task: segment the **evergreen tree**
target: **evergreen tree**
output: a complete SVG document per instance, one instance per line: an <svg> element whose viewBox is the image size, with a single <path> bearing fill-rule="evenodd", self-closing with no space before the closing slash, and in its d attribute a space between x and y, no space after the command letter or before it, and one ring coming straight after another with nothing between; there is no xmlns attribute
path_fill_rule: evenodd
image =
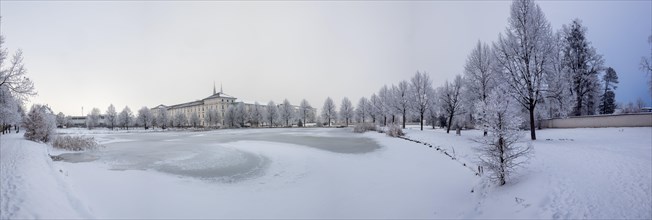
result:
<svg viewBox="0 0 652 220"><path fill-rule="evenodd" d="M612 114L615 110L616 106L615 101L615 94L614 90L618 87L614 84L618 84L618 77L616 72L613 68L609 67L606 71L602 79L604 86L604 91L601 97L601 102L599 108L600 114Z"/></svg>
<svg viewBox="0 0 652 220"><path fill-rule="evenodd" d="M595 113L599 87L598 73L602 70L603 61L602 56L598 54L586 37L587 28L583 27L579 19L575 19L569 26L564 25L563 29L564 35L564 44L562 50L563 55L562 64L565 70L571 75L572 85L572 89L575 100L575 106L573 114L577 116L582 115L592 115Z"/></svg>

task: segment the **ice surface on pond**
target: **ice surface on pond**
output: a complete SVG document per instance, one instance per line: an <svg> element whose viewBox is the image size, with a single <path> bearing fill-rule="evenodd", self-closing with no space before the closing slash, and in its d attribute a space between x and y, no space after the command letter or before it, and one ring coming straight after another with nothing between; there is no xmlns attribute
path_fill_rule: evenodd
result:
<svg viewBox="0 0 652 220"><path fill-rule="evenodd" d="M286 129L243 129L241 130L221 130L205 132L177 132L124 134L96 134L98 139L105 147L98 151L78 153L65 153L60 155L66 162L87 162L96 160L110 165L112 170L154 170L167 173L204 179L211 179L230 182L262 176L271 161L263 155L232 147L229 143L241 141L259 141L284 143L336 153L351 154L361 154L375 151L381 147L375 141L351 133L350 129L303 129L299 131Z"/></svg>

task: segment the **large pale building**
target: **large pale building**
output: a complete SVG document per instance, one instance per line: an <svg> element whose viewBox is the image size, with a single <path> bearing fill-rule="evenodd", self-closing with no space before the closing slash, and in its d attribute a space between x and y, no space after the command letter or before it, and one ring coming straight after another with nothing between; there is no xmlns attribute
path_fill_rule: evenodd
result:
<svg viewBox="0 0 652 220"><path fill-rule="evenodd" d="M167 115L171 118L180 113L185 114L186 118L190 119L193 114L196 113L200 120L200 126L207 126L205 119L206 113L211 109L215 109L221 117L220 125L224 123L225 114L229 107L236 104L243 103L246 111L250 111L255 107L255 102L250 102L239 100L233 96L225 94L221 87L218 93L214 85L213 94L203 99L179 104L167 106L162 104L151 109L154 115L158 116L163 109L167 110ZM264 112L268 106L264 103L259 103L259 107ZM299 111L299 106L293 106L295 113ZM311 113L316 115L316 109L311 108ZM263 120L260 125L262 126L267 124L267 121ZM281 107L283 105L278 103L277 107ZM294 124L297 121L293 121Z"/></svg>
<svg viewBox="0 0 652 220"><path fill-rule="evenodd" d="M180 112L186 114L186 118L190 120L192 113L197 113L200 119L201 126L204 126L205 124L204 120L205 114L209 109L216 109L221 118L224 118L224 114L230 105L236 104L236 98L227 94L223 93L222 88L217 93L215 86L214 86L212 95L200 100L168 106L162 104L151 109L154 115L158 115L162 109L166 109L169 117L176 115Z"/></svg>

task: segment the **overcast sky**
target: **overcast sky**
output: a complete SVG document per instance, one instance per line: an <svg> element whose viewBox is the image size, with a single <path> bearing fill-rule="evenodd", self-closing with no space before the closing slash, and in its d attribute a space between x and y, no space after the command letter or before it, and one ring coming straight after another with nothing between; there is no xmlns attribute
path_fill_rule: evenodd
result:
<svg viewBox="0 0 652 220"><path fill-rule="evenodd" d="M2 0L0 4L0 33L5 36L9 54L19 48L23 50L29 77L33 80L39 95L30 102L49 104L55 112L62 112L67 115L80 115L82 106L86 115L94 106L105 112L111 102L119 111L127 104L134 112L142 106L170 105L201 99L212 94L213 82L223 85L224 92L243 100L280 103L286 98L295 105L305 98L315 107L321 108L326 97L332 97L338 106L344 96L356 103L361 96L368 97L383 85L390 85L409 78L418 70L429 73L436 88L462 72L465 60L477 41L492 42L506 28L510 1L427 1L407 2L377 1L275 2L171 1L33 1L23 2ZM547 1L539 3L555 30L579 17L588 29L588 38L605 59L605 64L614 68L621 79L616 94L617 102L635 101L639 96L651 104L646 84L647 76L637 68L642 56L650 56L650 45L646 42L652 31L652 1Z"/></svg>

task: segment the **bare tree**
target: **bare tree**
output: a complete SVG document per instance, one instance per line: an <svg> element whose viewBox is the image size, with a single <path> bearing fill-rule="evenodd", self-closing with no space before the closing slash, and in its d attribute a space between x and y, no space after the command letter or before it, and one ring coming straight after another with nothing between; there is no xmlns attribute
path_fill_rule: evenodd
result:
<svg viewBox="0 0 652 220"><path fill-rule="evenodd" d="M369 101L369 116L371 117L372 121L374 124L382 118L383 114L382 107L383 109L382 103L380 99L376 94L372 94Z"/></svg>
<svg viewBox="0 0 652 220"><path fill-rule="evenodd" d="M303 99L300 104L299 111L299 116L302 120L303 125L304 127L307 122L307 119L314 118L314 114L311 106L307 100Z"/></svg>
<svg viewBox="0 0 652 220"><path fill-rule="evenodd" d="M340 117L340 119L344 121L346 126L348 127L349 123L349 121L353 118L354 114L354 108L350 100L346 97L345 96L342 100L342 103L340 107L340 113L339 111Z"/></svg>
<svg viewBox="0 0 652 220"><path fill-rule="evenodd" d="M119 123L121 127L128 129L131 124L133 124L134 118L133 120L134 116L133 113L128 106L125 106L125 107L120 113L118 117L118 123ZM99 113L99 108L98 111Z"/></svg>
<svg viewBox="0 0 652 220"><path fill-rule="evenodd" d="M439 92L439 101L441 108L446 115L448 120L447 125L447 133L449 133L453 120L454 116L458 114L462 106L461 103L461 98L460 93L462 85L462 79L460 75L456 75L455 80L451 83L447 81L445 82L443 87L440 87Z"/></svg>
<svg viewBox="0 0 652 220"><path fill-rule="evenodd" d="M281 119L285 122L285 126L287 127L291 127L292 125L293 124L289 122L294 118L294 108L291 104L287 99L285 99L280 109L280 115Z"/></svg>
<svg viewBox="0 0 652 220"><path fill-rule="evenodd" d="M505 76L507 85L509 85L511 94L529 113L530 135L532 140L536 140L535 125L535 109L542 95L542 90L543 80L548 69L548 62L550 62L550 55L553 51L552 41L552 32L550 24L545 17L540 7L531 0L524 0L520 1L514 1L511 6L509 21L509 25L506 30L504 35L500 33L498 41L494 45L494 49L500 69Z"/></svg>
<svg viewBox="0 0 652 220"><path fill-rule="evenodd" d="M488 129L489 135L476 140L483 145L477 149L480 154L480 165L487 168L491 171L490 179L497 181L501 185L505 184L508 177L518 167L526 163L532 150L531 144L517 145L518 139L523 136L519 129L523 120L520 116L520 111L515 101L508 96L506 91L500 91L496 90L491 93L486 101L477 103L477 108L485 110L486 116L480 119L482 124Z"/></svg>
<svg viewBox="0 0 652 220"><path fill-rule="evenodd" d="M430 107L430 103L432 102L435 97L431 97L433 88L432 87L432 82L428 74L424 72L422 73L417 71L415 75L411 78L410 91L411 92L410 99L412 109L419 114L420 118L420 129L423 130L423 126L424 116L426 112ZM403 120L405 121L405 116ZM403 124L405 125L405 122Z"/></svg>
<svg viewBox="0 0 652 220"><path fill-rule="evenodd" d="M111 103L106 112L105 118L105 122L108 127L109 127L112 131L117 123L117 113L113 104L112 105Z"/></svg>
<svg viewBox="0 0 652 220"><path fill-rule="evenodd" d="M57 127L59 127L63 128L65 126L66 122L66 117L64 113L60 112L56 115L56 123Z"/></svg>
<svg viewBox="0 0 652 220"><path fill-rule="evenodd" d="M207 127L215 127L220 120L220 115L216 109L212 107L209 107L204 116L204 122Z"/></svg>
<svg viewBox="0 0 652 220"><path fill-rule="evenodd" d="M467 93L466 95L469 103L485 102L489 94L495 86L497 77L495 72L496 66L495 58L488 44L478 41L476 46L467 58L464 70L464 75L466 80L465 85ZM483 117L485 110L479 109L479 116ZM486 137L487 133L485 128L484 134Z"/></svg>
<svg viewBox="0 0 652 220"><path fill-rule="evenodd" d="M263 110L261 105L257 102L256 101L251 110L251 120L252 126L254 126L258 127L263 120L264 120L263 115Z"/></svg>
<svg viewBox="0 0 652 220"><path fill-rule="evenodd" d="M23 54L21 49L17 50L14 55L11 61L7 67L5 67L5 61L7 57L7 52L4 46L4 36L0 35L0 88L4 87L10 92L13 97L20 101L20 103L24 102L28 97L33 96L37 94L34 88L33 82L26 76L27 70L24 66L23 59Z"/></svg>
<svg viewBox="0 0 652 220"><path fill-rule="evenodd" d="M272 127L274 124L275 120L279 117L278 110L276 104L272 101L271 101L267 104L265 117L266 121L269 121L269 127Z"/></svg>
<svg viewBox="0 0 652 220"><path fill-rule="evenodd" d="M322 108L322 112L321 113L323 120L327 121L329 128L331 125L331 121L336 119L337 115L336 108L334 104L332 99L329 97L327 97Z"/></svg>
<svg viewBox="0 0 652 220"><path fill-rule="evenodd" d="M151 110L145 106L143 106L140 110L139 108L137 119L138 122L143 125L144 129L150 129L148 128L152 125L153 117Z"/></svg>
<svg viewBox="0 0 652 220"><path fill-rule="evenodd" d="M371 106L369 101L366 97L362 97L359 101L355 112L358 119L358 122L365 123L365 119L369 117L370 110L370 106Z"/></svg>
<svg viewBox="0 0 652 220"><path fill-rule="evenodd" d="M399 82L398 86L392 86L392 90L393 98L392 100L394 111L402 116L402 128L404 129L405 127L407 111L408 111L410 106L409 99L409 85L407 81L403 80L404 81Z"/></svg>
<svg viewBox="0 0 652 220"><path fill-rule="evenodd" d="M387 86L388 85L384 85L379 91L378 94L380 107L378 109L380 112L381 116L383 120L383 126L387 126L388 116L391 115L393 119L394 117L392 110L392 107L394 98L391 91Z"/></svg>
<svg viewBox="0 0 652 220"><path fill-rule="evenodd" d="M87 115L86 122L87 127L89 130L99 126L100 114L100 110L97 108L93 108L90 114Z"/></svg>
<svg viewBox="0 0 652 220"><path fill-rule="evenodd" d="M650 45L650 57L642 57L641 59L640 66L640 70L644 71L648 76L648 85L650 92L651 98L652 96L652 36L651 34L648 38L648 42Z"/></svg>
<svg viewBox="0 0 652 220"><path fill-rule="evenodd" d="M169 117L168 112L166 108L161 108L160 110L159 108L158 114L156 117L157 123L162 129L166 129L168 124L169 124ZM111 106L113 106L112 104Z"/></svg>

